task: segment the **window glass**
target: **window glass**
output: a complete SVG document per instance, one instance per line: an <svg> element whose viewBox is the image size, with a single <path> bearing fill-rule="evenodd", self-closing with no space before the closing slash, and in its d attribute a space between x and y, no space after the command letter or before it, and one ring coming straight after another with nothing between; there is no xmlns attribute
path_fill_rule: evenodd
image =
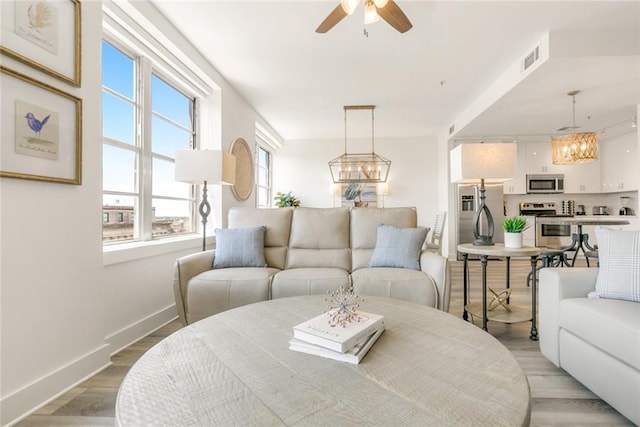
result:
<svg viewBox="0 0 640 427"><path fill-rule="evenodd" d="M118 191L131 193L136 191L136 172L137 156L135 152L121 149L105 144L103 147L103 189L109 191Z"/></svg>
<svg viewBox="0 0 640 427"><path fill-rule="evenodd" d="M152 234L157 237L180 233L184 233L195 232L194 222L189 220L192 214L193 203L188 201L161 199L153 199L152 207L153 215L153 227Z"/></svg>
<svg viewBox="0 0 640 427"><path fill-rule="evenodd" d="M135 142L134 130L135 120L135 112L134 107L131 103L118 98L108 92L103 92L102 100L103 116L103 136L122 142L133 145Z"/></svg>
<svg viewBox="0 0 640 427"><path fill-rule="evenodd" d="M190 130L192 121L191 100L183 94L154 74L152 77L152 109L154 113L158 113Z"/></svg>
<svg viewBox="0 0 640 427"><path fill-rule="evenodd" d="M192 132L179 127L157 116L152 116L152 123L153 152L159 154L171 157L174 157L176 150L182 150L189 149L191 145Z"/></svg>
<svg viewBox="0 0 640 427"><path fill-rule="evenodd" d="M164 196L184 198L189 198L191 190L191 185L181 182L175 181L175 166L174 162L153 158L153 192L154 196Z"/></svg>
<svg viewBox="0 0 640 427"><path fill-rule="evenodd" d="M102 85L122 95L129 99L133 99L134 89L134 60L106 42L102 43L102 62L103 66L102 73Z"/></svg>

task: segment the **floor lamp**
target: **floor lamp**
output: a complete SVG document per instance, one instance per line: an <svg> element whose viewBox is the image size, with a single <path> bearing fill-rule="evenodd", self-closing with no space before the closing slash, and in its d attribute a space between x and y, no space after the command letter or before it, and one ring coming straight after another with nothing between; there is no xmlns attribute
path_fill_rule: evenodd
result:
<svg viewBox="0 0 640 427"><path fill-rule="evenodd" d="M485 183L502 183L511 179L515 176L515 171L517 155L517 143L470 143L457 145L450 151L451 170L451 183L479 183L479 203L476 208L473 220L474 240L473 244L477 246L494 246L493 238L494 232L494 224L492 215L485 203ZM481 234L481 223L483 214L486 219L487 227L487 234Z"/></svg>
<svg viewBox="0 0 640 427"><path fill-rule="evenodd" d="M203 251L206 250L206 228L207 220L211 210L207 195L207 185L233 185L235 182L235 156L218 150L180 150L176 152L175 161L175 180L195 185L202 185L202 195L201 202L199 206L199 212L202 218L203 236Z"/></svg>

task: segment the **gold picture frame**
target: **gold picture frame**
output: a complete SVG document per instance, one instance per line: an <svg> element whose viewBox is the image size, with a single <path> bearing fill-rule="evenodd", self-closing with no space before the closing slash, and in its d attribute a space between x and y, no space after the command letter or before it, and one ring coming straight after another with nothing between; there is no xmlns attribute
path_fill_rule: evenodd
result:
<svg viewBox="0 0 640 427"><path fill-rule="evenodd" d="M14 178L59 183L80 185L82 178L82 100L72 95L0 65L0 90L3 94L0 100L0 118L3 124L0 135L0 177Z"/></svg>
<svg viewBox="0 0 640 427"><path fill-rule="evenodd" d="M33 1L0 1L0 14L2 23L0 52L5 55L69 84L79 87L81 83L81 6L79 0L35 0ZM73 31L67 30L73 27Z"/></svg>
<svg viewBox="0 0 640 427"><path fill-rule="evenodd" d="M235 182L231 187L232 192L236 198L241 201L247 200L252 195L254 184L254 168L253 157L251 149L246 141L242 138L238 138L231 144L230 153L236 157L236 173Z"/></svg>

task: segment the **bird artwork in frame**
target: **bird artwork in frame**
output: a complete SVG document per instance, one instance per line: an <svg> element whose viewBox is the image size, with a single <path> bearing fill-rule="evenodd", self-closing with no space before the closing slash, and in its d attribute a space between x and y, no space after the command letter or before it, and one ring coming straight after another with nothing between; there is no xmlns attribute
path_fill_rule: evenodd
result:
<svg viewBox="0 0 640 427"><path fill-rule="evenodd" d="M11 178L79 185L82 183L82 99L21 73L0 65L0 110L2 118L0 129L0 178Z"/></svg>
<svg viewBox="0 0 640 427"><path fill-rule="evenodd" d="M16 118L15 151L20 154L53 160L57 160L59 145L58 136L59 118L57 113L33 104L20 100L15 100Z"/></svg>

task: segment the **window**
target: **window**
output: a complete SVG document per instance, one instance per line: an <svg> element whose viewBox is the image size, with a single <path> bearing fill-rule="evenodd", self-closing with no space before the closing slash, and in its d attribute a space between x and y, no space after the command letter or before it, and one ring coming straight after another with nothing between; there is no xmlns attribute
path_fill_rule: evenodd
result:
<svg viewBox="0 0 640 427"><path fill-rule="evenodd" d="M103 212L103 224L107 224L109 221L109 213Z"/></svg>
<svg viewBox="0 0 640 427"><path fill-rule="evenodd" d="M163 236L194 232L195 195L193 186L174 181L174 158L176 150L192 148L196 139L195 124L196 100L177 89L154 68L151 61L142 55L127 52L104 40L102 50L103 162L103 211L117 211L117 221L110 223L108 214L103 213L103 242L156 239Z"/></svg>
<svg viewBox="0 0 640 427"><path fill-rule="evenodd" d="M256 144L256 153L257 189L258 194L257 201L257 206L260 208L267 208L272 206L271 171L271 153L263 148L258 144Z"/></svg>

